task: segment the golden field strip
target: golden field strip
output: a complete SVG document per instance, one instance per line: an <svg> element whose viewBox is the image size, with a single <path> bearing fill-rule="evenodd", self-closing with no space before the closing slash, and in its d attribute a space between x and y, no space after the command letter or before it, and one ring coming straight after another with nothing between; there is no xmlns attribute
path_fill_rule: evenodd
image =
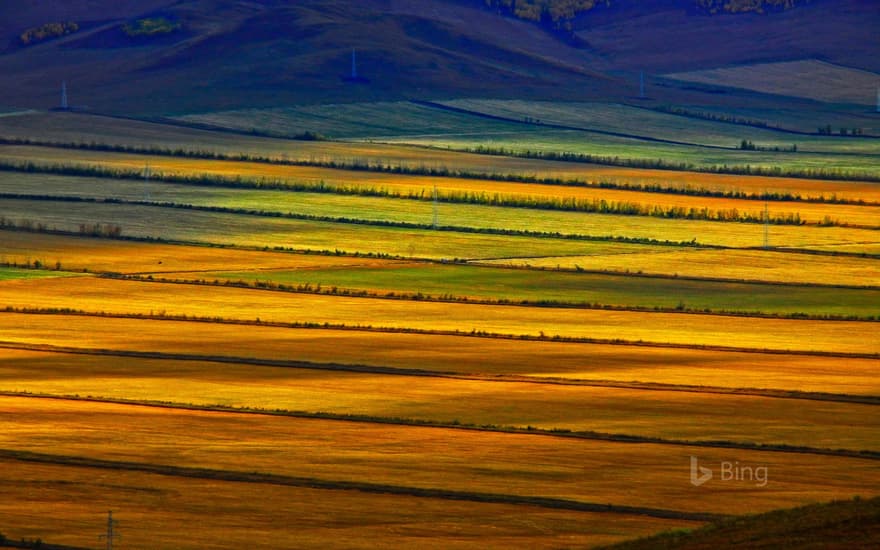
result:
<svg viewBox="0 0 880 550"><path fill-rule="evenodd" d="M875 338L876 326L874 322L794 320L672 313L649 313L626 311L580 310L364 298L289 293L183 284L141 282L75 277L61 279L9 280L0 285L0 307L27 308L57 308L123 314L160 314L288 323L342 324L352 326L440 331L481 332L506 335L553 336L607 340L623 339L632 342L640 341L699 346L732 346L736 348L866 354L880 354L880 342Z"/></svg>
<svg viewBox="0 0 880 550"><path fill-rule="evenodd" d="M456 336L371 332L325 329L293 329L268 326L248 326L246 332L236 325L163 320L87 317L83 316L0 313L3 342L13 346L55 346L141 352L159 351L163 353L272 360L286 360L440 371L465 375L505 375L569 379L738 388L763 388L859 395L880 395L880 383L876 376L878 360L801 355L724 352L678 348L509 340ZM14 383L41 354L2 347L6 389L20 389ZM37 373L30 370L31 379L38 381Z"/></svg>
<svg viewBox="0 0 880 550"><path fill-rule="evenodd" d="M509 182L463 178L418 176L248 162L194 159L39 147L0 146L0 158L9 162L33 161L40 165L96 166L129 171L141 171L148 163L154 176L196 176L207 175L298 184L321 184L328 188L353 189L379 189L404 195L414 194L432 197L435 186L440 198L471 193L484 194L489 197L542 200L562 199L587 201L604 200L613 203L630 203L652 208L707 208L711 211L736 211L758 218L763 216L764 202L752 200L682 195L575 186ZM828 220L864 226L877 226L880 207L806 202L771 201L771 218L796 214L805 222L814 224ZM69 177L47 174L26 174L9 172L0 174L0 192L16 192L31 179L35 179L44 194L103 193L122 193L135 185L95 178ZM261 193L215 188L211 193L203 186L192 188L155 181L149 188L152 200L188 202L194 197L204 199L235 196L243 201L252 200ZM143 198L144 188L142 184L137 189L138 198ZM866 200L860 196L854 200Z"/></svg>
<svg viewBox="0 0 880 550"><path fill-rule="evenodd" d="M391 376L373 373L258 366L243 364L183 360L169 355L166 360L100 355L9 351L0 349L6 367L0 369L0 390L56 395L81 395L134 400L310 412L470 424L588 431L684 441L726 441L836 449L880 451L880 415L876 415L877 405L742 395L726 395L709 393L582 386L578 385L433 377ZM849 427L846 431L834 430L841 422Z"/></svg>
<svg viewBox="0 0 880 550"><path fill-rule="evenodd" d="M880 479L876 460L752 450L703 448L664 444L607 442L536 435L231 413L199 411L50 399L2 397L0 408L11 421L0 435L0 447L40 453L79 456L98 459L306 477L330 481L359 481L408 487L566 499L579 502L655 508L685 512L738 513L758 511L855 493L870 496ZM709 466L728 460L767 466L769 475L766 487L756 487L756 480L711 483L697 488L688 482L688 466L692 454Z"/></svg>
<svg viewBox="0 0 880 550"><path fill-rule="evenodd" d="M0 489L6 497L0 504L6 535L93 548L107 520L99 513L112 508L126 547L165 549L286 548L383 548L425 546L441 538L446 548L471 548L478 543L481 547L505 549L516 546L543 548L610 543L667 529L694 526L695 522L606 513L594 513L504 504L470 502L397 495L366 494L355 491L319 489L168 476L148 473L1 460Z"/></svg>
<svg viewBox="0 0 880 550"><path fill-rule="evenodd" d="M0 230L0 263L31 264L35 259L50 267L59 261L64 269L78 271L161 274L171 277L180 272L291 270L313 271L318 269L369 268L394 268L418 265L410 261L297 254L206 246L175 245L4 230ZM578 256L515 258L478 262L490 265L528 265L549 269L560 267L571 270L577 266L589 270L703 278L720 278L803 284L831 284L857 286L875 285L880 279L880 262L874 259L785 253L768 250L722 250L682 248L609 242L588 243L589 255ZM412 253L421 253L420 244L412 246Z"/></svg>
<svg viewBox="0 0 880 550"><path fill-rule="evenodd" d="M795 178L709 174L667 170L625 168L588 164L481 155L418 147L367 143L317 142L283 140L194 129L171 125L67 113L41 113L0 119L0 137L44 140L69 143L96 143L204 151L226 154L249 154L281 159L326 162L366 162L414 167L449 168L466 172L531 175L543 178L577 179L635 184L656 184L710 189L716 191L741 191L760 194L766 191L799 193L804 196L833 196L874 201L880 200L880 192L871 183L816 180Z"/></svg>

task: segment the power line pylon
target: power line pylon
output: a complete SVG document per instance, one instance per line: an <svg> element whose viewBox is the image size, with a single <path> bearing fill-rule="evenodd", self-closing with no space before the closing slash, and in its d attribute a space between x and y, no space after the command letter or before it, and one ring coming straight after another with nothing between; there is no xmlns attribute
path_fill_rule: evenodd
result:
<svg viewBox="0 0 880 550"><path fill-rule="evenodd" d="M102 539L106 540L106 550L113 550L113 543L115 539L120 538L120 535L114 531L115 526L117 522L113 519L112 515L112 511L108 511L107 526L107 531L105 535L100 535L98 539Z"/></svg>

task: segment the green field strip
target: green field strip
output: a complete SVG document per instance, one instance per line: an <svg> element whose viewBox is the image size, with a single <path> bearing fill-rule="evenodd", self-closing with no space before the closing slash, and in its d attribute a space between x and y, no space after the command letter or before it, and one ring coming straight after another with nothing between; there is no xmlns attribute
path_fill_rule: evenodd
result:
<svg viewBox="0 0 880 550"><path fill-rule="evenodd" d="M44 278L76 276L80 274L61 271L54 271L3 266L0 261L0 281L24 279L33 279Z"/></svg>
<svg viewBox="0 0 880 550"><path fill-rule="evenodd" d="M430 264L380 267L311 269L303 270L215 272L175 275L172 279L216 280L233 282L244 281L254 286L268 282L294 289L308 285L308 290L333 288L414 295L418 293L429 295L425 299L487 299L534 306L610 306L728 312L855 316L880 318L880 289L815 288L810 286L710 282L694 280L531 270L513 270L464 265Z"/></svg>

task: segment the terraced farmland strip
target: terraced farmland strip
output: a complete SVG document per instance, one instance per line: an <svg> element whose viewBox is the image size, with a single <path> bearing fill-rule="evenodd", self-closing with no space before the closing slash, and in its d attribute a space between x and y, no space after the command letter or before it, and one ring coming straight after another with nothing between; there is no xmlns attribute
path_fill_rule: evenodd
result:
<svg viewBox="0 0 880 550"><path fill-rule="evenodd" d="M623 240L640 243L664 242L733 247L760 247L763 243L764 233L762 225L701 221L562 212L548 213L538 210L501 209L456 204L451 213L443 212L442 234L450 231L462 233L513 233L524 232L551 238L559 234L562 238ZM73 202L59 198L22 196L0 199L0 214L8 220L32 219L51 228L74 230L85 217L87 224L99 220L122 227L123 220L128 220L126 235L162 237L186 241L186 234L180 235L169 231L177 217L166 213L167 225L150 224L150 220L160 218L155 208L175 209L175 205L78 201ZM875 230L835 227L774 226L769 234L774 247L792 247L805 249L846 246L850 253L871 252L880 241L880 231ZM183 209L207 211L212 215L233 216L237 224L247 223L237 217L289 217L314 223L342 222L346 225L384 225L397 226L406 231L431 229L431 220L415 224L407 222L316 217L305 215L180 205ZM51 205L56 202L71 206L62 217ZM219 226L214 242L224 237ZM454 221L460 221L466 225L450 225ZM328 244L327 248L338 247L339 241L334 245ZM481 215L476 219L465 215ZM248 241L234 244L252 244Z"/></svg>
<svg viewBox="0 0 880 550"><path fill-rule="evenodd" d="M422 545L439 540L448 548L470 548L478 541L481 546L500 549L523 543L535 548L552 548L562 544L584 544L600 541L611 542L672 527L695 526L694 522L617 514L584 512L505 504L479 503L397 495L186 478L132 471L109 471L92 468L5 460L0 477L0 487L8 498L0 503L4 534L12 538L34 538L93 547L103 519L95 510L114 509L127 546L167 550L219 550L231 546L274 550L279 546L305 548L372 548L378 540L405 547ZM497 525L489 533L485 524Z"/></svg>
<svg viewBox="0 0 880 550"><path fill-rule="evenodd" d="M555 429L699 443L721 442L830 449L879 451L875 405L743 395L534 383L521 380L491 381L485 378L469 379L433 376L412 377L406 373L392 377L389 370L296 369L165 356L161 359L107 354L87 355L32 351L33 364L43 368L23 366L5 370L0 389L55 395L87 395L119 399L183 403L276 410L320 412L369 418L410 419L420 422L456 423L549 430ZM844 434L834 429L841 421L851 426ZM738 422L732 427L730 418L736 416Z"/></svg>
<svg viewBox="0 0 880 550"><path fill-rule="evenodd" d="M402 186L375 181L351 185L322 182L314 184L290 182L291 189L264 190L256 187L263 185L258 179L249 183L227 179L208 183L180 184L154 177L148 183L142 180L139 172L129 172L129 179L12 172L0 172L0 194L19 194L24 189L39 189L42 195L163 202L330 216L341 216L380 220L386 219L425 224L432 219L434 190L430 182ZM530 210L541 210L550 219L559 212L616 213L631 216L682 217L700 220L749 221L756 223L765 218L764 203L752 200L673 195L592 188L464 180L444 179L436 192L444 224L461 225L474 208L487 206L513 208L533 222L540 222ZM880 207L773 201L766 218L774 225L800 223L878 228ZM516 228L516 221L499 210L498 222ZM276 181L272 186L289 185Z"/></svg>
<svg viewBox="0 0 880 550"><path fill-rule="evenodd" d="M705 187L718 190L748 190L755 193L772 192L791 192L807 196L825 192L842 197L862 198L876 202L880 199L880 191L874 186L856 182L840 182L787 178L709 174L664 170L635 169L480 155L419 148L366 143L297 142L228 134L139 121L68 113L42 113L37 115L8 118L0 121L0 134L6 137L49 140L61 142L103 143L189 150L198 142L198 149L229 154L254 154L309 161L323 161L327 160L369 162L416 167L455 167L461 171L505 174L509 173L568 179L606 180L624 182Z"/></svg>
<svg viewBox="0 0 880 550"><path fill-rule="evenodd" d="M508 335L554 336L606 340L641 341L700 346L729 346L733 342L737 348L870 354L880 353L880 344L873 337L875 324L868 322L794 320L728 317L708 315L590 310L563 310L528 307L440 303L303 294L290 294L221 287L165 284L77 277L79 278L10 281L0 284L0 305L17 308L54 308L145 315L158 312L207 318L217 317L252 321L325 323L352 326L405 328L432 331L454 331Z"/></svg>
<svg viewBox="0 0 880 550"><path fill-rule="evenodd" d="M0 408L22 422L10 425L15 435L5 431L0 436L4 448L27 452L81 456L99 460L264 473L281 476L393 485L406 478L408 487L607 503L619 506L671 509L682 512L729 514L745 509L760 510L792 503L822 500L863 492L878 476L875 460L734 449L695 448L675 445L574 440L519 434L394 425L217 412L186 411L129 405L0 397ZM724 460L768 467L768 483L756 491L756 480L710 483L698 488L688 482L689 457L696 453L704 464L714 466ZM51 419L54 423L53 440L46 442L42 426ZM632 479L640 479L637 490L621 491L622 487L632 487ZM116 429L122 422L129 428L121 434Z"/></svg>
<svg viewBox="0 0 880 550"><path fill-rule="evenodd" d="M874 396L880 394L880 386L875 375L878 364L877 360L785 354L738 353L672 348L535 341L501 340L456 336L370 332L252 326L245 332L238 326L165 320L132 319L0 313L0 326L4 339L14 345L83 347L150 353L158 350L170 354L252 358L257 360L355 364L402 369L416 369L490 376L503 375L682 385L696 384L728 388L743 387ZM3 354L5 365L21 369L33 364L38 355L6 349ZM136 342L127 335L138 334Z"/></svg>

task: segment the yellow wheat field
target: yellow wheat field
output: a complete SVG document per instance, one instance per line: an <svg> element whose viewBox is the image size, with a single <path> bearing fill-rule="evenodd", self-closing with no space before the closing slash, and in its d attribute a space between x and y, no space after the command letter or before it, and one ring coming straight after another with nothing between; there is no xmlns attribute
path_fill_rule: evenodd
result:
<svg viewBox="0 0 880 550"><path fill-rule="evenodd" d="M532 548L557 548L561 546L610 543L663 530L695 526L694 522L618 514L581 512L525 506L472 502L249 483L174 477L144 473L5 461L0 462L0 488L5 496L0 506L4 535L13 540L38 538L53 543L95 548L98 535L106 529L106 510L113 510L120 538L116 546L165 550L219 550L232 547L274 550L278 548L340 549L416 547L440 543L447 549L480 547L504 549L522 545Z"/></svg>
<svg viewBox="0 0 880 550"><path fill-rule="evenodd" d="M57 315L40 315L0 313L2 340L13 345L51 345L67 347L263 359L350 364L429 370L463 374L510 375L629 382L780 389L862 395L879 395L878 360L780 354L739 353L636 346L509 340L421 334L401 334L321 329L293 329L254 325L245 331L240 326L179 321L120 319ZM9 373L6 380L16 380L16 368L27 368L33 352L1 349Z"/></svg>
<svg viewBox="0 0 880 550"><path fill-rule="evenodd" d="M384 374L323 371L197 361L165 360L27 352L18 353L0 349L0 357L6 365L0 368L0 390L59 395L87 395L126 399L292 410L476 424L590 431L683 440L706 441L722 440L860 450L880 450L880 421L873 405L752 396L533 383L514 381L471 380L431 377L389 376ZM842 423L850 427L845 432L834 428Z"/></svg>
<svg viewBox="0 0 880 550"><path fill-rule="evenodd" d="M137 406L0 397L5 429L0 432L0 448L124 461L297 476L337 481L368 481L373 483L526 496L543 496L591 502L653 507L683 511L742 513L873 493L867 488L880 486L880 471L873 460L803 454L640 443L624 443L571 439L529 434L518 434L227 413L168 410ZM697 456L708 467L726 460L768 467L768 485L757 488L754 481L720 482L695 487L688 482L689 456Z"/></svg>
<svg viewBox="0 0 880 550"><path fill-rule="evenodd" d="M68 308L97 312L182 315L282 322L337 323L348 325L470 332L475 331L512 335L538 335L700 345L732 346L745 348L875 354L880 352L880 344L875 337L877 324L870 322L826 321L731 317L709 315L566 309L425 302L270 292L246 289L155 283L77 277L63 279L11 280L0 283L0 306L23 308Z"/></svg>

